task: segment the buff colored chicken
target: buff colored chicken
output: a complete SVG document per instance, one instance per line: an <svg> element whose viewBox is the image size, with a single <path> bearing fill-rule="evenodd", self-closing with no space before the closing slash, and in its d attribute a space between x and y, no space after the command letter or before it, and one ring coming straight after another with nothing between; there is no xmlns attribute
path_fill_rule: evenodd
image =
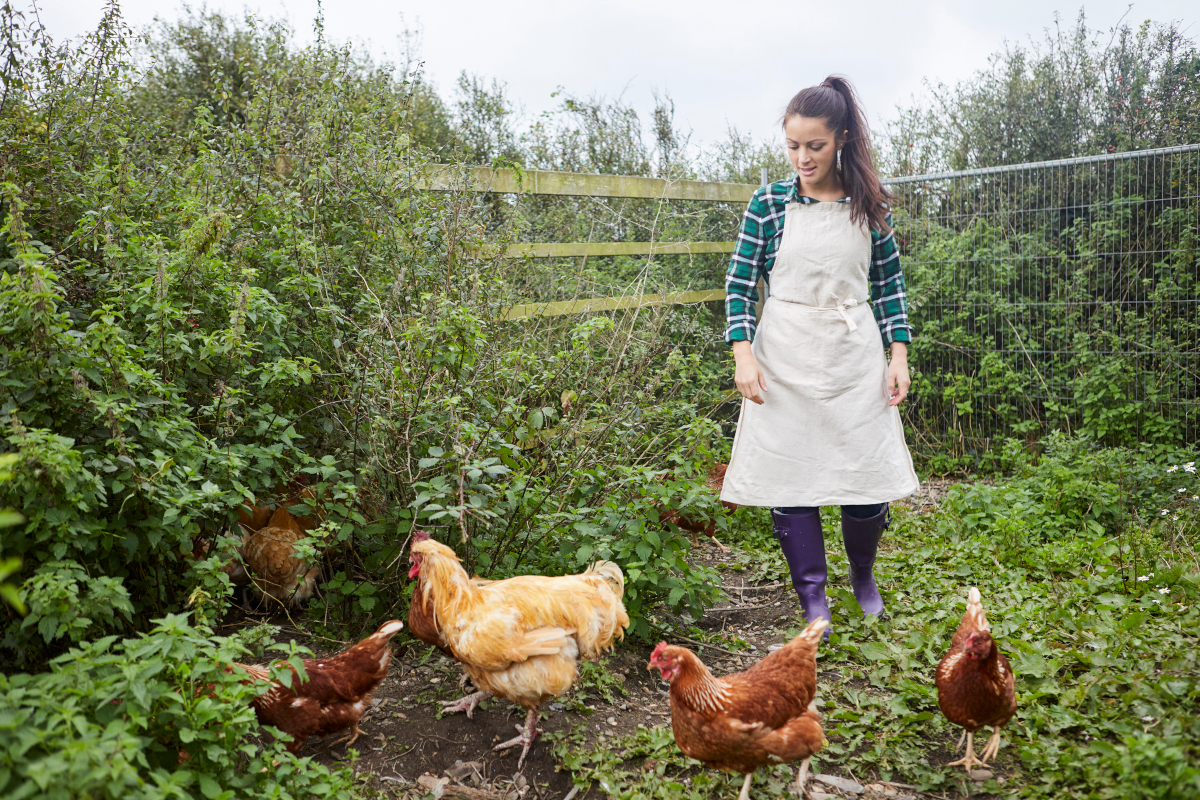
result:
<svg viewBox="0 0 1200 800"><path fill-rule="evenodd" d="M273 726L294 738L287 746L294 755L299 752L308 736L328 734L351 728L344 742L349 747L361 734L358 723L371 700L371 694L387 676L391 656L390 639L404 627L400 620L391 620L380 627L375 633L339 654L326 658L302 660L307 680L302 683L294 667L290 688L272 679L269 666L234 664L256 681L270 683L268 691L254 698L253 703L260 724Z"/></svg>
<svg viewBox="0 0 1200 800"><path fill-rule="evenodd" d="M247 535L242 551L254 587L262 594L273 598L285 606L294 607L313 595L320 566L309 567L295 552L295 543L306 536L297 520L283 506L274 512L266 526Z"/></svg>
<svg viewBox="0 0 1200 800"><path fill-rule="evenodd" d="M493 748L498 751L522 746L517 769L521 767L536 736L539 704L570 689L577 676L578 660L596 658L622 637L630 622L623 605L624 578L617 564L601 560L582 574L558 577L522 576L478 585L469 578L452 549L417 531L411 547L409 577L420 579L420 593L414 593L413 603L431 603L432 618L446 648L462 665L480 691L447 705L446 712L466 711L469 717L478 702L497 694L527 709L526 725L517 727L520 735Z"/></svg>

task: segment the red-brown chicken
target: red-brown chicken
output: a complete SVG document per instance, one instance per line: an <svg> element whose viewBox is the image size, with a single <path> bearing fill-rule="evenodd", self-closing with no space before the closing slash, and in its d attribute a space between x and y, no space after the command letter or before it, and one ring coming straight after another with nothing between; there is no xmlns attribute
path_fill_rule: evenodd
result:
<svg viewBox="0 0 1200 800"><path fill-rule="evenodd" d="M499 695L528 709L525 727L519 726L520 736L495 746L495 751L521 746L519 770L537 734L538 708L546 699L563 694L574 684L580 659L596 658L622 636L630 621L621 601L625 581L617 564L601 560L581 574L556 577L529 575L491 582L478 582L468 577L454 551L419 531L412 542L410 577L421 579L421 594L414 593L413 603L431 603L433 624L447 648L481 691L448 705L447 711L471 711L486 696Z"/></svg>
<svg viewBox="0 0 1200 800"><path fill-rule="evenodd" d="M380 627L375 633L343 652L328 658L302 660L308 681L301 682L294 669L291 689L270 678L270 667L234 664L257 681L270 683L270 690L254 699L253 703L259 723L273 726L294 738L286 747L294 754L299 752L308 736L329 734L352 728L344 741L348 747L362 733L357 724L370 703L372 693L386 677L391 656L390 639L404 627L400 620L391 620Z"/></svg>
<svg viewBox="0 0 1200 800"><path fill-rule="evenodd" d="M729 548L720 543L715 536L716 521L699 519L676 510L666 512L661 518L664 523L673 523L681 529L690 532L693 545L698 546L697 534L703 534L712 540L719 549L727 551ZM724 478L728 467L728 463L719 463L710 469L707 477L706 486L719 496L722 490ZM737 510L737 505L726 501L721 501L722 507L729 511ZM664 479L670 477L670 472Z"/></svg>
<svg viewBox="0 0 1200 800"><path fill-rule="evenodd" d="M969 592L967 609L953 638L951 648L939 664L935 676L939 705L947 719L963 728L966 741L966 755L949 765L963 765L968 772L975 766L987 766L986 761L996 756L1000 745L1000 730L1016 712L1015 677L1007 659L996 647L982 604L980 591L973 586ZM988 725L993 726L993 733L980 756L976 756L973 747L973 733Z"/></svg>
<svg viewBox="0 0 1200 800"><path fill-rule="evenodd" d="M797 792L809 798L806 784L811 755L819 751L825 740L816 706L816 651L829 620L818 618L794 639L747 670L718 678L687 648L660 643L653 652L648 668L658 668L670 685L670 702L674 737L681 751L713 768L746 774L739 800L747 800L754 771L761 766L802 759L797 779Z"/></svg>

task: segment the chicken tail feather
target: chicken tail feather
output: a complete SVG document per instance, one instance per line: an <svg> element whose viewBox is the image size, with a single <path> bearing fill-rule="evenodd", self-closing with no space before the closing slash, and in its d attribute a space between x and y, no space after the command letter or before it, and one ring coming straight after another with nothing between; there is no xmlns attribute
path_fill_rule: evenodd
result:
<svg viewBox="0 0 1200 800"><path fill-rule="evenodd" d="M810 644L818 644L822 637L823 631L829 626L829 620L825 618L817 618L812 621L801 633L792 640L789 644L799 643Z"/></svg>
<svg viewBox="0 0 1200 800"><path fill-rule="evenodd" d="M591 566L586 572L598 575L611 585L617 595L618 599L623 597L625 583L623 574L619 566L613 562L604 560L600 560Z"/></svg>

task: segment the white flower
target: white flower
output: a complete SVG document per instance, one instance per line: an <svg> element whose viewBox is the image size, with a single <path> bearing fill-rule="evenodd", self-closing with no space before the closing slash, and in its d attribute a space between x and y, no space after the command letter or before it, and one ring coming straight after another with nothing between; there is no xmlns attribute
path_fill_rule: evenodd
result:
<svg viewBox="0 0 1200 800"><path fill-rule="evenodd" d="M1148 716L1144 716L1140 719L1144 722L1151 722L1155 719L1154 718L1153 716L1146 715Z"/></svg>
<svg viewBox="0 0 1200 800"><path fill-rule="evenodd" d="M1184 470L1189 473L1196 473L1196 468L1194 462L1189 462L1184 465Z"/></svg>
<svg viewBox="0 0 1200 800"><path fill-rule="evenodd" d="M1182 493L1186 491L1187 490L1183 487L1179 487L1181 488L1177 489L1177 492Z"/></svg>
<svg viewBox="0 0 1200 800"><path fill-rule="evenodd" d="M1136 579L1139 581L1148 581L1151 576L1147 575L1145 576L1141 576Z"/></svg>
<svg viewBox="0 0 1200 800"><path fill-rule="evenodd" d="M1161 605L1161 601L1157 599L1153 599L1152 602L1156 604Z"/></svg>
<svg viewBox="0 0 1200 800"><path fill-rule="evenodd" d="M1168 473L1172 473L1177 471L1179 466L1175 465L1171 465L1167 470Z"/></svg>
<svg viewBox="0 0 1200 800"><path fill-rule="evenodd" d="M1167 587L1163 587L1157 591L1161 594L1168 594L1169 592L1169 588Z"/></svg>
<svg viewBox="0 0 1200 800"><path fill-rule="evenodd" d="M1162 509L1160 512L1160 516L1165 516L1169 513L1167 509Z"/></svg>

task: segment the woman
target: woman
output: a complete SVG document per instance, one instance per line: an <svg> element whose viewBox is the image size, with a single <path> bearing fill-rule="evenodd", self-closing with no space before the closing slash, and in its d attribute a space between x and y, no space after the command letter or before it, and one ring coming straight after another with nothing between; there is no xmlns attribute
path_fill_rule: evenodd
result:
<svg viewBox="0 0 1200 800"><path fill-rule="evenodd" d="M825 594L827 571L819 506L838 503L853 592L864 614L879 614L885 609L872 573L878 542L888 523L888 502L910 495L919 485L905 441L898 409L910 386L906 347L912 336L906 310L904 284L886 202L889 196L873 168L868 129L850 83L833 75L817 86L802 90L789 103L783 122L788 156L797 176L759 189L749 203L727 278L727 340L732 345L736 364L735 382L744 399L721 499L741 505L772 507L773 524L808 622L830 616ZM757 331L753 313L760 276L768 283L770 290Z"/></svg>

